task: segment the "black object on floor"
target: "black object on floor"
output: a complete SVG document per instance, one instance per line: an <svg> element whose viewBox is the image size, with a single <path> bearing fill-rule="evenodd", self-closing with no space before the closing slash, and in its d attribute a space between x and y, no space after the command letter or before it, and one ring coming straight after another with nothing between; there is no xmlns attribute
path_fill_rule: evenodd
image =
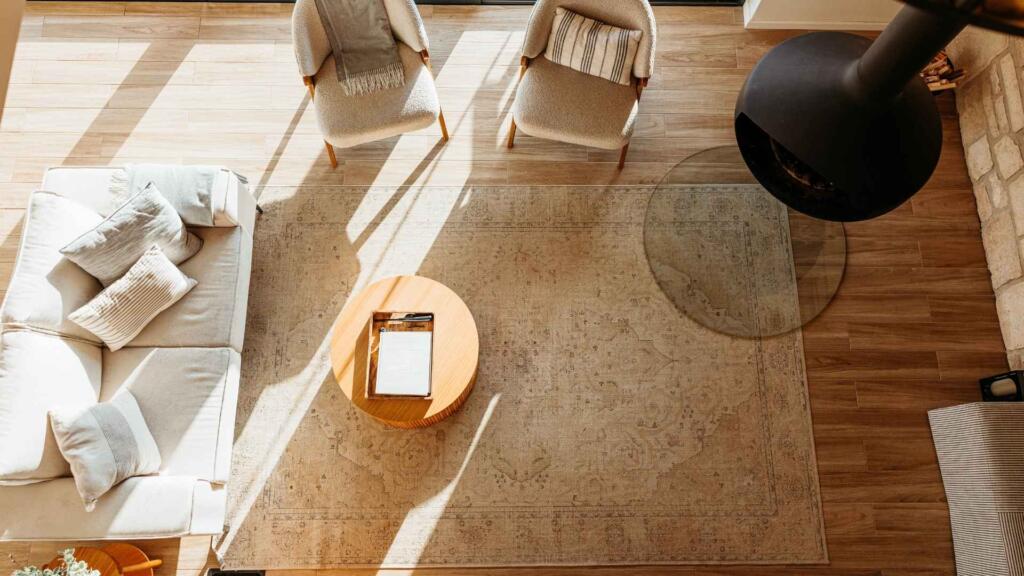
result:
<svg viewBox="0 0 1024 576"><path fill-rule="evenodd" d="M1020 401L1024 400L1024 387L1022 387L1022 380L1024 380L1024 372L1017 370L985 378L979 380L982 395L984 402L1007 402Z"/></svg>
<svg viewBox="0 0 1024 576"><path fill-rule="evenodd" d="M205 576L265 576L265 570L232 570L210 569Z"/></svg>
<svg viewBox="0 0 1024 576"><path fill-rule="evenodd" d="M925 185L936 167L942 144L941 118L932 95L918 72L966 26L966 20L956 13L938 13L907 4L874 43L858 35L838 32L816 32L791 39L774 48L754 67L740 94L735 111L736 135L746 163L764 187L786 205L813 217L836 221L856 221L876 217L899 206Z"/></svg>

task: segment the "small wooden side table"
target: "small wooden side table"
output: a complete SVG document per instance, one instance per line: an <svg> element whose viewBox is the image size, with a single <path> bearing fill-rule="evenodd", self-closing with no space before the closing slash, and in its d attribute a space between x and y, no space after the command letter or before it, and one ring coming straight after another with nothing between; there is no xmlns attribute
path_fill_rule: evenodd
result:
<svg viewBox="0 0 1024 576"><path fill-rule="evenodd" d="M358 408L385 424L400 428L420 428L439 422L458 410L470 395L476 378L479 353L479 339L475 321L467 306L451 289L436 281L418 276L398 276L376 282L350 300L336 320L330 347L330 357L335 378L344 393ZM432 312L434 316L433 352L431 371L431 399L383 399L366 397L370 319L374 311L413 312Z"/></svg>
<svg viewBox="0 0 1024 576"><path fill-rule="evenodd" d="M134 545L123 543L110 543L99 548L93 547L74 547L75 560L84 561L91 569L99 571L101 576L154 576L154 568L161 566L163 561L157 559L151 560L143 551ZM45 569L56 569L64 564L63 559L59 556L42 567Z"/></svg>

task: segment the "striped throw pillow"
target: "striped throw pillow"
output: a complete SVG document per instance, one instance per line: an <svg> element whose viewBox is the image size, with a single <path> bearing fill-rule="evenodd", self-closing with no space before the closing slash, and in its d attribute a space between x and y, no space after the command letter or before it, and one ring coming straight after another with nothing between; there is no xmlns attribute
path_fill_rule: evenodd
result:
<svg viewBox="0 0 1024 576"><path fill-rule="evenodd" d="M112 351L122 348L138 335L152 319L186 295L197 283L194 279L188 278L167 258L158 246L153 246L134 264L122 278L116 281L85 305L71 313L68 318L103 340Z"/></svg>
<svg viewBox="0 0 1024 576"><path fill-rule="evenodd" d="M553 25L544 56L550 61L590 75L597 76L622 85L630 85L633 65L638 49L642 31L618 28L580 15L571 11L557 7Z"/></svg>

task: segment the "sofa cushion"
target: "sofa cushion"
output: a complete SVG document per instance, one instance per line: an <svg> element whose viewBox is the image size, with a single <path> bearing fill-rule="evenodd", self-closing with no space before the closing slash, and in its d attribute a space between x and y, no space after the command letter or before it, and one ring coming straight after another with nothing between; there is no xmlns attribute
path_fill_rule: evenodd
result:
<svg viewBox="0 0 1024 576"><path fill-rule="evenodd" d="M318 120L324 139L333 145L345 148L390 137L424 128L432 124L438 118L440 107L433 76L418 54L406 45L399 42L398 49L405 71L406 82L404 86L371 94L351 96L345 93L337 77L336 67L333 56L328 56L316 75L314 101Z"/></svg>
<svg viewBox="0 0 1024 576"><path fill-rule="evenodd" d="M68 465L60 453L47 418L47 411L58 405L70 408L86 407L95 403L99 395L101 380L101 349L96 345L69 338L35 332L29 329L5 329L0 335L0 483L35 482L71 474Z"/></svg>
<svg viewBox="0 0 1024 576"><path fill-rule="evenodd" d="M173 263L179 264L195 255L202 246L201 240L187 230L181 218L173 207L154 185L150 184L145 189L134 195L122 206L94 228L88 231L61 249L61 253L98 279L102 285L108 286L125 274L150 247L157 245Z"/></svg>
<svg viewBox="0 0 1024 576"><path fill-rule="evenodd" d="M17 261L0 315L0 322L7 324L21 324L94 342L100 342L95 336L67 319L67 315L87 302L102 290L100 284L91 276L61 255L59 249L100 222L103 218L93 211L73 201L50 192L36 192L31 196Z"/></svg>
<svg viewBox="0 0 1024 576"><path fill-rule="evenodd" d="M143 416L158 446L162 459L161 474L191 476L213 482L226 482L227 466L233 440L235 407L241 359L236 351L225 348L126 348L115 352L105 351L101 400L112 398L120 389L128 390L135 396Z"/></svg>
<svg viewBox="0 0 1024 576"><path fill-rule="evenodd" d="M193 519L196 495L204 486L193 478L151 476L131 478L115 487L97 502L95 509L89 513L84 509L72 478L64 478L26 486L12 486L0 488L0 540L37 540L122 539L174 537L189 534Z"/></svg>
<svg viewBox="0 0 1024 576"><path fill-rule="evenodd" d="M130 477L154 474L160 470L160 453L131 391L123 390L109 400L86 407L66 408L60 407L49 410L51 426L62 454L71 467L76 486L87 510L93 510L98 500L112 488Z"/></svg>
<svg viewBox="0 0 1024 576"><path fill-rule="evenodd" d="M531 62L520 83L513 107L514 118L519 128L528 135L581 145L607 149L618 149L627 144L634 131L638 110L637 95L634 87L621 85L556 64L544 58L537 58Z"/></svg>
<svg viewBox="0 0 1024 576"><path fill-rule="evenodd" d="M252 239L241 227L228 228L196 228L192 231L204 240L204 248L194 257L180 265L180 269L187 276L196 280L198 284L188 295L153 319L140 334L129 343L128 347L230 347L240 352L243 342L251 263Z"/></svg>
<svg viewBox="0 0 1024 576"><path fill-rule="evenodd" d="M124 203L124 197L110 192L112 182L126 176L124 169L107 167L71 167L52 167L45 173L42 189L54 192L90 208L104 217L108 216ZM211 205L213 226L229 226L242 225L251 231L255 213L255 201L249 192L245 179L222 167L216 177L211 195Z"/></svg>
<svg viewBox="0 0 1024 576"><path fill-rule="evenodd" d="M84 306L71 313L70 319L100 337L111 350L118 350L132 340L152 319L186 295L196 284L195 280L187 277L172 263L157 246L153 246L119 279Z"/></svg>
<svg viewBox="0 0 1024 576"><path fill-rule="evenodd" d="M41 189L56 193L91 209L104 218L108 216L124 203L125 198L110 193L111 179L117 173L122 171L118 168L106 167L92 167L67 166L50 168L45 172Z"/></svg>
<svg viewBox="0 0 1024 576"><path fill-rule="evenodd" d="M175 209L185 223L190 226L214 226L213 199L218 176L222 170L220 167L195 165L185 166L162 164L144 164L127 165L124 171L124 189L127 194L134 194L144 189L151 183L155 185Z"/></svg>

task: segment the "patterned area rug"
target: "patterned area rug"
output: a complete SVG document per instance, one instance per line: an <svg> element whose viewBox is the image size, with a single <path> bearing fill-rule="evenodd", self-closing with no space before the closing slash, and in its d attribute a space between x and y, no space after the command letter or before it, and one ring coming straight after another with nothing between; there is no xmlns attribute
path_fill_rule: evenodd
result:
<svg viewBox="0 0 1024 576"><path fill-rule="evenodd" d="M227 568L295 568L753 563L824 563L827 559L800 331L768 339L745 339L718 334L682 314L658 288L644 252L644 222L650 187L531 187L411 188L304 187L267 189L260 200L267 212L258 222L229 506L230 531L217 547ZM327 358L328 332L350 293L396 273L434 277L460 294L474 313L482 342L477 388L461 411L437 426L415 431L388 429L353 409L334 381ZM716 220L716 211L702 211L686 224L686 236L700 243L702 234L736 243L735 258L721 260L723 289L758 306L757 258L767 251L787 250L789 234L784 212L772 220L772 233L735 233L735 221ZM728 217L762 209L751 186L703 187L710 201L729 204ZM789 289L796 307L794 272L788 270Z"/></svg>

